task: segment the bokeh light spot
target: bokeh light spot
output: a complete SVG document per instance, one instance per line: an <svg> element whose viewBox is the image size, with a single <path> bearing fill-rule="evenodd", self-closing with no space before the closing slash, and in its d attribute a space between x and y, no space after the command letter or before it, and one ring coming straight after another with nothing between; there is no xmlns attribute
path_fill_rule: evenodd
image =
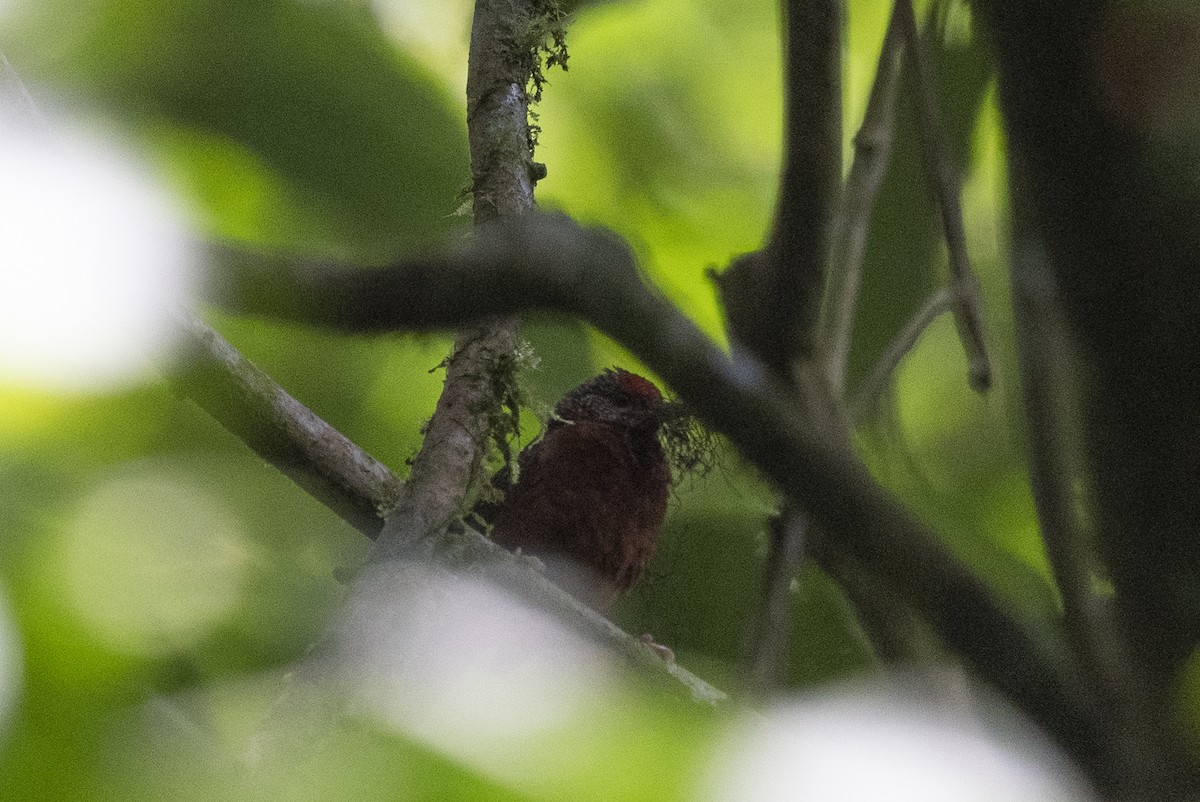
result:
<svg viewBox="0 0 1200 802"><path fill-rule="evenodd" d="M19 632L4 594L0 591L0 743L3 743L2 737L12 719L12 712L18 700L24 675L23 652Z"/></svg>
<svg viewBox="0 0 1200 802"><path fill-rule="evenodd" d="M747 718L720 754L721 760L698 797L713 802L809 799L851 802L960 802L965 799L980 802L1093 802L1096 798L1061 754L1033 727L977 699L958 703L923 692L894 677L890 682L853 684L777 705L763 717Z"/></svg>
<svg viewBox="0 0 1200 802"><path fill-rule="evenodd" d="M222 509L219 501L186 479L146 467L102 483L86 497L67 526L61 554L61 566L67 597L77 613L109 647L120 652L152 656L178 652L194 645L235 608L241 595L247 558L238 522Z"/></svg>
<svg viewBox="0 0 1200 802"><path fill-rule="evenodd" d="M349 674L359 681L364 702L384 722L499 780L524 783L545 773L532 746L569 732L572 725L614 690L619 676L609 656L547 615L486 582L419 566L378 568L369 581L359 581L360 592L352 602L339 633L346 647Z"/></svg>
<svg viewBox="0 0 1200 802"><path fill-rule="evenodd" d="M194 286L194 253L181 210L150 173L116 142L66 129L50 131L27 125L0 129L0 286L0 375L11 381L59 390L94 391L139 378L169 345L174 308L188 298Z"/></svg>

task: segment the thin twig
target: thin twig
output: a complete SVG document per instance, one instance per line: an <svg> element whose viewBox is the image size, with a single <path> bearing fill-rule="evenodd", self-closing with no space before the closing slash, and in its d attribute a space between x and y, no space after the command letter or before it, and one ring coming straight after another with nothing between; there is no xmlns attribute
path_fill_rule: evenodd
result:
<svg viewBox="0 0 1200 802"><path fill-rule="evenodd" d="M840 210L834 221L825 304L822 314L822 345L829 384L835 397L841 398L845 391L847 367L852 340L854 320L872 211L889 164L894 139L895 105L904 46L894 7L882 45L875 78L861 126L854 139L854 157L846 183Z"/></svg>
<svg viewBox="0 0 1200 802"><path fill-rule="evenodd" d="M0 109L3 113L3 122L8 125L29 125L40 131L50 134L53 128L32 96L27 87L4 53L0 50Z"/></svg>
<svg viewBox="0 0 1200 802"><path fill-rule="evenodd" d="M1094 667L1102 675L1112 679L1102 642L1112 646L1114 633L1098 615L1101 607L1094 593L1086 527L1076 492L1083 456L1071 439L1068 421L1071 387L1067 335L1057 305L1052 279L1035 244L1020 237L1014 242L1012 296L1028 441L1031 486L1046 551L1062 601L1067 632L1084 665Z"/></svg>
<svg viewBox="0 0 1200 802"><path fill-rule="evenodd" d="M912 351L920 337L938 316L952 308L951 292L945 288L938 288L924 303L890 342L875 364L871 372L857 389L850 405L850 417L853 422L860 423L883 395L901 361Z"/></svg>
<svg viewBox="0 0 1200 802"><path fill-rule="evenodd" d="M913 75L925 164L932 181L936 201L940 210L948 251L952 296L952 309L959 337L967 357L969 385L977 391L987 390L992 384L992 371L984 336L978 281L972 269L967 249L961 204L959 177L949 151L933 74L924 43L917 28L911 0L899 0L896 9L908 53L907 61Z"/></svg>
<svg viewBox="0 0 1200 802"><path fill-rule="evenodd" d="M770 542L761 600L753 623L753 636L747 668L746 684L754 695L762 696L781 686L785 675L790 637L792 598L792 586L804 558L806 534L809 524L806 514L794 509L784 512L770 521Z"/></svg>

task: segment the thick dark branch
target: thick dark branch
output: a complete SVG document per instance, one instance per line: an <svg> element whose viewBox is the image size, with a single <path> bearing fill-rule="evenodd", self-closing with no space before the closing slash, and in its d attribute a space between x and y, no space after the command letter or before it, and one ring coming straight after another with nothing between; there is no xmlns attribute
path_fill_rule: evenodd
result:
<svg viewBox="0 0 1200 802"><path fill-rule="evenodd" d="M1161 79L1184 62L1197 41L1194 20L1176 4L1129 4L1074 0L1051 5L1035 0L983 0L971 6L988 31L996 59L1010 161L1024 189L1022 200L1060 297L1067 326L1082 365L1080 420L1094 487L1092 515L1100 556L1116 588L1115 601L1124 644L1140 670L1127 679L1152 697L1146 706L1157 725L1140 750L1150 761L1174 762L1187 779L1161 774L1134 791L1144 798L1180 798L1170 789L1200 789L1200 762L1176 725L1178 677L1200 644L1200 488L1195 459L1200 450L1200 331L1195 322L1200 303L1200 191L1192 178L1197 173L1194 128L1159 129L1160 120L1175 119L1187 103L1182 84ZM1142 91L1149 86L1163 87L1161 94Z"/></svg>
<svg viewBox="0 0 1200 802"><path fill-rule="evenodd" d="M766 355L770 365L779 357L785 366L798 358L812 357L815 345L815 331L826 267L831 211L840 194L842 138L841 131L841 0L787 0L785 7L786 43L785 76L785 156L771 246L775 252L777 280L771 306L760 312L775 321L781 332L780 355Z"/></svg>
<svg viewBox="0 0 1200 802"><path fill-rule="evenodd" d="M536 260L542 256L550 261L553 270L569 271L578 281L599 283L604 272L615 268L574 251L595 239L603 254L612 251L611 237L579 228L563 217L538 215L478 229L472 237L443 251L409 259L387 267L363 268L215 245L211 251L217 276L209 299L228 311L266 316L345 332L372 333L401 330L428 330L463 324L492 314L511 315L523 306L531 291L544 297L547 291ZM568 296L552 298L551 304L574 305Z"/></svg>
<svg viewBox="0 0 1200 802"><path fill-rule="evenodd" d="M610 232L581 229L564 217L531 215L490 229L447 255L359 273L374 291L385 290L398 301L409 287L415 291L391 310L390 320L377 308L364 322L324 305L324 317L359 331L444 326L492 313L538 308L578 314L623 344L671 385L713 429L724 434L793 501L809 511L836 548L844 549L916 608L944 641L1053 734L1085 765L1098 766L1091 710L1078 693L1069 659L1031 634L943 544L875 482L844 443L834 441L812 424L793 394L751 357L732 361L675 308L643 284L628 246ZM353 272L343 272L340 282L353 287Z"/></svg>
<svg viewBox="0 0 1200 802"><path fill-rule="evenodd" d="M881 49L874 81L862 123L854 139L854 155L838 215L835 219L830 253L829 276L822 313L822 347L831 391L838 399L844 395L848 362L853 336L854 317L862 278L862 269L872 212L881 186L886 175L894 141L895 105L904 48L904 40L894 7Z"/></svg>
<svg viewBox="0 0 1200 802"><path fill-rule="evenodd" d="M1200 540L1195 537L1200 505L1194 466L1200 447L1200 382L1194 381L1200 361L1200 332L1194 324L1200 297L1200 230L1200 190L1178 179L1191 165L1181 162L1168 171L1148 121L1125 116L1139 109L1121 106L1123 95L1107 96L1109 108L1100 107L1097 80L1120 81L1124 76L1097 71L1133 66L1140 43L1137 16L1101 18L1096 3L1073 2L1054 12L1036 3L982 3L981 8L994 33L1001 78L1001 98L1013 153L1019 156L1027 185L1031 219L1037 221L1072 334L1077 339L1090 379L1083 395L1084 429L1097 471L1101 553L1117 584L1127 635L1139 658L1156 674L1155 686L1166 689L1200 640ZM1120 93L1121 85L1098 88Z"/></svg>

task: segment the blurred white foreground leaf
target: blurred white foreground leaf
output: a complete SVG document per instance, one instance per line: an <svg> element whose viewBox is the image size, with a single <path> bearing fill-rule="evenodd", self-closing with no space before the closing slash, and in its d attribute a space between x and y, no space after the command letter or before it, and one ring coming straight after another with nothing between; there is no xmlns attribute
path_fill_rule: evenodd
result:
<svg viewBox="0 0 1200 802"><path fill-rule="evenodd" d="M393 565L378 568L358 585L366 591L356 594L338 631L346 660L346 668L370 713L399 730L496 779L522 785L545 773L536 747L577 728L578 718L611 698L620 677L611 657L550 617L486 582L435 568Z"/></svg>
<svg viewBox="0 0 1200 802"><path fill-rule="evenodd" d="M170 347L174 308L187 300L195 286L195 254L179 207L155 176L115 139L67 125L49 129L31 117L0 128L0 310L0 378L54 390L99 390L138 378Z"/></svg>
<svg viewBox="0 0 1200 802"><path fill-rule="evenodd" d="M698 798L711 802L796 800L853 802L1093 802L1094 798L1071 765L1040 732L1006 711L984 708L988 704L975 699L969 710L921 692L915 683L896 680L845 685L818 694L775 705L763 718L748 719L732 733Z"/></svg>

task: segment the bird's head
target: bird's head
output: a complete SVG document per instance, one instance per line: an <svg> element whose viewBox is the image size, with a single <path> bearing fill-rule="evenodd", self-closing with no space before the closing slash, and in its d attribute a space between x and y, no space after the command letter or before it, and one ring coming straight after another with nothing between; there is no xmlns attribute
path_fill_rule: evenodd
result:
<svg viewBox="0 0 1200 802"><path fill-rule="evenodd" d="M658 388L651 382L643 377L622 369L608 369L598 376L578 386L566 394L554 408L554 417L566 421L597 421L621 424L633 429L648 429L655 431L662 419L661 415L667 404Z"/></svg>

